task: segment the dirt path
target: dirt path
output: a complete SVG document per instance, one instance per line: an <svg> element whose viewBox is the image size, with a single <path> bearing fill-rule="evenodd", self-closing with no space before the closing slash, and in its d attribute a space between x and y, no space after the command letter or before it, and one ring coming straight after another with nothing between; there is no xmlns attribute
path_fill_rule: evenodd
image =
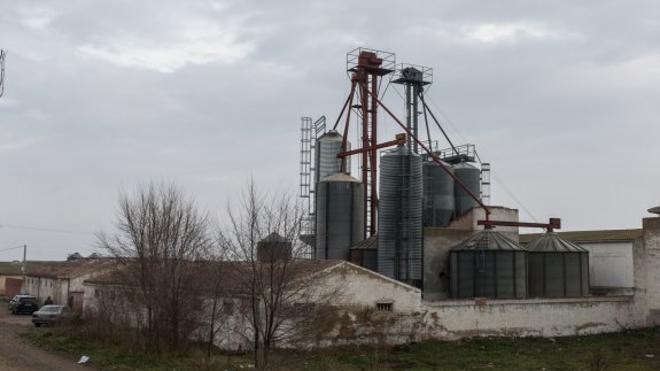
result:
<svg viewBox="0 0 660 371"><path fill-rule="evenodd" d="M69 359L65 357L42 350L28 343L18 335L22 331L28 326L32 326L30 316L14 316L7 312L5 306L0 306L0 370L5 371L57 371L61 370L72 371L89 371L94 369L76 364L76 360Z"/></svg>

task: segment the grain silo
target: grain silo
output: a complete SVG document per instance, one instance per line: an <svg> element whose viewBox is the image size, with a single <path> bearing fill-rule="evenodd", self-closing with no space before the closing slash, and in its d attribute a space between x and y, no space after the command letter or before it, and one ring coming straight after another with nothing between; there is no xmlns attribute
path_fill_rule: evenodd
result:
<svg viewBox="0 0 660 371"><path fill-rule="evenodd" d="M422 160L420 156L411 152L408 146L403 145L385 153L381 158L380 171L380 194L378 208L378 247L377 254L378 272L392 278L415 285L421 286L423 264L422 205L423 190L422 179Z"/></svg>
<svg viewBox="0 0 660 371"><path fill-rule="evenodd" d="M518 244L497 232L487 229L476 233L450 250L450 291L452 298L471 298L475 297L496 298L525 298L527 294L527 273L526 250Z"/></svg>
<svg viewBox="0 0 660 371"><path fill-rule="evenodd" d="M316 142L315 161L315 183L329 176L340 172L342 160L336 156L341 152L342 137L338 132L331 130L319 137Z"/></svg>
<svg viewBox="0 0 660 371"><path fill-rule="evenodd" d="M528 277L529 297L576 297L589 295L589 255L587 250L576 244L561 238L555 232L549 232L527 244L528 256L528 266L529 270Z"/></svg>
<svg viewBox="0 0 660 371"><path fill-rule="evenodd" d="M455 189L454 180L437 162L426 160L423 164L423 226L428 227L447 226L452 219L455 212ZM451 165L443 162L446 168L453 172Z"/></svg>
<svg viewBox="0 0 660 371"><path fill-rule="evenodd" d="M321 179L317 186L316 205L316 245L315 258L320 259L330 259L349 260L349 249L354 245L364 239L364 217L363 194L362 182L344 173L337 173Z"/></svg>
<svg viewBox="0 0 660 371"><path fill-rule="evenodd" d="M481 175L479 169L473 165L467 162L460 162L454 166L454 175L463 182L463 183L474 195L479 196L480 192ZM456 185L454 188L455 202L455 208L456 216L462 216L478 204L461 186Z"/></svg>

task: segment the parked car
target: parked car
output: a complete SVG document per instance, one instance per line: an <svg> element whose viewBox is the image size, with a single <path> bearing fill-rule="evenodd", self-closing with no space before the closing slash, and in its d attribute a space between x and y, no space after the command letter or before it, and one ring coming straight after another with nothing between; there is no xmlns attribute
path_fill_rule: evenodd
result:
<svg viewBox="0 0 660 371"><path fill-rule="evenodd" d="M21 296L12 304L10 305L10 309L13 314L31 314L39 309L39 305L35 297L29 296Z"/></svg>
<svg viewBox="0 0 660 371"><path fill-rule="evenodd" d="M19 295L15 295L8 303L8 308L11 312L12 311L14 307L18 302L20 298L31 298L36 300L37 299L33 296L28 294L17 294Z"/></svg>
<svg viewBox="0 0 660 371"><path fill-rule="evenodd" d="M54 325L68 320L73 319L74 315L72 311L67 307L62 305L45 305L40 309L32 314L32 322L36 327L40 327L42 325Z"/></svg>

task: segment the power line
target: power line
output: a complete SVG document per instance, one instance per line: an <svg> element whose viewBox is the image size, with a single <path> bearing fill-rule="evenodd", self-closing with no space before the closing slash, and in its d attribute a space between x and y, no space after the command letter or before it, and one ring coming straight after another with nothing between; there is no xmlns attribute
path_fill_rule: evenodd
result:
<svg viewBox="0 0 660 371"><path fill-rule="evenodd" d="M504 191L525 213L530 218L537 223L539 221L537 219L529 210L513 193L500 178L498 178L495 174L491 174L493 178ZM465 143L469 142L464 135L463 136L451 120L427 93L424 97L428 97L428 99L452 129L457 137Z"/></svg>
<svg viewBox="0 0 660 371"><path fill-rule="evenodd" d="M72 230L61 229L51 228L46 228L30 226L23 225L5 224L0 224L0 228L20 229L37 231L42 232L65 233L69 234L88 235L93 235L94 233L86 231Z"/></svg>
<svg viewBox="0 0 660 371"><path fill-rule="evenodd" d="M21 248L24 248L24 245L19 245L19 246L8 248L0 249L0 252L6 251L13 250Z"/></svg>

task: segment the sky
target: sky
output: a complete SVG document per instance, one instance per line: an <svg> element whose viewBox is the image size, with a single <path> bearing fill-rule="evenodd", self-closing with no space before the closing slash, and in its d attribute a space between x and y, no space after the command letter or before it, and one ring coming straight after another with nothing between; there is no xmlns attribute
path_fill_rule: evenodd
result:
<svg viewBox="0 0 660 371"><path fill-rule="evenodd" d="M660 145L660 8L656 1L372 1L169 1L0 0L0 48L6 49L6 91L0 102L0 260L21 259L21 249L3 250L27 243L29 259L62 259L73 252L88 254L97 249L95 232L113 232L119 195L152 181L175 182L204 209L220 220L228 203L235 202L250 177L261 190L296 193L298 183L300 116L326 116L333 122L347 94L346 52L360 46L395 52L397 61L433 67L434 81L427 91L427 98L456 143L475 143L482 160L492 163L492 203L521 209L521 220L532 221L561 216L565 230L639 227L648 208L660 204ZM383 100L403 118L403 103L395 88L390 88ZM390 140L397 131L391 118L382 120L379 140Z"/></svg>

